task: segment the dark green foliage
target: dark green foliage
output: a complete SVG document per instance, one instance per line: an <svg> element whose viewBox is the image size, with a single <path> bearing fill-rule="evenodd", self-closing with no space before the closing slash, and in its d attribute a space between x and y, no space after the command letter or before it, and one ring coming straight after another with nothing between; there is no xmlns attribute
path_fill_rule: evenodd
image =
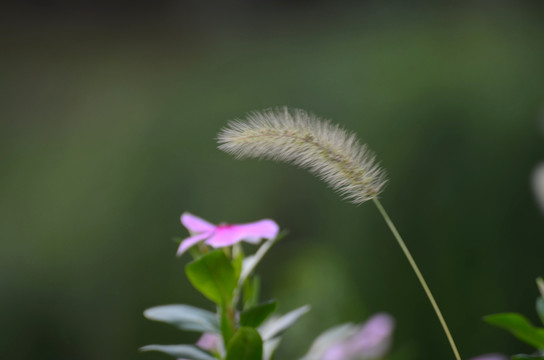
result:
<svg viewBox="0 0 544 360"><path fill-rule="evenodd" d="M232 264L223 251L219 249L207 254L196 260L190 263L186 267L186 273L188 278L196 289L200 291L205 296L217 304L226 305L231 301L234 290L237 284L236 272Z"/></svg>
<svg viewBox="0 0 544 360"><path fill-rule="evenodd" d="M501 314L497 314L487 316L483 319L490 324L495 325L509 331L520 340L538 349L544 349L544 329L535 327L522 315L515 313L505 313Z"/></svg>
<svg viewBox="0 0 544 360"><path fill-rule="evenodd" d="M248 326L256 328L260 325L275 311L277 307L277 303L274 299L270 301L266 302L255 306L243 311L241 314L240 322L242 326Z"/></svg>
<svg viewBox="0 0 544 360"><path fill-rule="evenodd" d="M241 327L234 335L230 341L227 348L227 355L226 360L262 360L263 346L263 342L260 335L254 328L248 327Z"/></svg>

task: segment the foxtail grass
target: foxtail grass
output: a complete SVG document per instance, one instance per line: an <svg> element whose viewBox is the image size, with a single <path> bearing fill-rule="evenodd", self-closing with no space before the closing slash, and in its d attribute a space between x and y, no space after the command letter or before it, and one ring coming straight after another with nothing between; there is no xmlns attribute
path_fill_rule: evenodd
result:
<svg viewBox="0 0 544 360"><path fill-rule="evenodd" d="M219 149L240 158L262 158L286 162L305 168L322 179L345 199L356 204L360 204L377 196L382 190L385 184L385 172L376 163L373 155L365 145L361 145L355 135L330 122L318 120L312 115L302 110L283 108L250 113L246 121L234 120L218 134Z"/></svg>
<svg viewBox="0 0 544 360"><path fill-rule="evenodd" d="M325 182L345 199L357 205L372 200L386 223L407 259L425 292L442 326L456 359L461 359L456 345L445 320L420 270L400 234L377 197L382 191L386 182L385 172L377 163L373 154L366 146L361 144L354 133L350 133L339 126L323 120L303 110L284 107L250 113L245 120L235 120L228 123L227 127L223 128L218 135L219 149L240 159L247 158L260 158L286 162L307 169Z"/></svg>

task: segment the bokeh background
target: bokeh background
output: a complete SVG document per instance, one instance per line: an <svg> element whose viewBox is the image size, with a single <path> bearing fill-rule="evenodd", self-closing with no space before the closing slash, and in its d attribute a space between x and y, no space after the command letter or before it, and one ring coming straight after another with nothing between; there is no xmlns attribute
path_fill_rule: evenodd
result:
<svg viewBox="0 0 544 360"><path fill-rule="evenodd" d="M329 326L349 321L359 322L377 311L391 312L398 322L393 350L394 359L447 359L453 356L429 303L386 226L371 203L356 207L343 201L305 171L277 163L251 160L237 161L216 149L215 134L230 119L244 116L248 111L284 105L306 109L355 131L375 152L391 178L381 199L404 236L436 296L464 357L490 352L517 353L531 350L507 334L482 322L483 314L518 310L537 323L533 305L537 294L534 279L544 273L544 222L530 188L530 173L544 157L543 111L544 99L544 9L542 1L468 1L448 2L360 1L167 1L24 1L1 4L0 99L0 353L1 359L168 359L162 354L136 352L145 344L194 342L196 336L144 319L142 310L160 304L187 303L208 308L212 305L198 294L185 279L183 269L190 257L176 258L173 238L187 235L178 218L186 210L215 222L244 222L270 217L291 233L268 254L259 269L263 279L263 299L277 297L282 312L309 303L314 309L285 338L277 359L295 359L306 351L315 336Z"/></svg>

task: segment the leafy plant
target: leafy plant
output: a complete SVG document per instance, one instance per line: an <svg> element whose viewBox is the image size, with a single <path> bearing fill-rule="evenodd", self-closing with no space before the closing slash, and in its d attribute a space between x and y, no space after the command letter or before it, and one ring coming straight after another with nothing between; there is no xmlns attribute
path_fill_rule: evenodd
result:
<svg viewBox="0 0 544 360"><path fill-rule="evenodd" d="M202 334L197 344L161 345L150 345L142 347L140 351L158 351L180 359L193 360L271 360L284 332L296 323L300 317L309 311L309 306L304 306L281 316L274 314L277 307L276 299L259 303L259 278L253 274L254 269L267 251L282 236L277 225L271 220L239 225L213 225L193 215L185 213L181 220L193 235L181 242L179 254L190 248L195 259L186 265L185 273L192 285L205 297L215 304L217 311L213 312L188 305L180 304L158 306L146 310L143 315L151 320L167 323L181 330L197 332ZM262 238L267 239L254 254L246 257L239 242L243 240L258 244ZM199 241L191 243L196 236Z"/></svg>
<svg viewBox="0 0 544 360"><path fill-rule="evenodd" d="M514 355L512 359L520 360L527 359L539 359L544 360L544 328L533 326L527 318L520 314L516 313L502 313L487 316L483 319L488 323L506 330L520 340L535 348L535 353L528 355L522 354ZM542 323L544 324L544 281L541 277L536 280L540 295L536 300L536 311Z"/></svg>

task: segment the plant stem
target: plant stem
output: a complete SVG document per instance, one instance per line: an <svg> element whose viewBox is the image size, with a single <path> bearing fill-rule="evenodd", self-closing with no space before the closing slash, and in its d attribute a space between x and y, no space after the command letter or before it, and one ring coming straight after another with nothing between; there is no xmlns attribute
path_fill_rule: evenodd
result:
<svg viewBox="0 0 544 360"><path fill-rule="evenodd" d="M377 197L373 198L374 203L390 229L415 273L432 305L447 337L456 359L461 360L458 350L444 318L428 286L416 263L394 224L381 204Z"/></svg>

